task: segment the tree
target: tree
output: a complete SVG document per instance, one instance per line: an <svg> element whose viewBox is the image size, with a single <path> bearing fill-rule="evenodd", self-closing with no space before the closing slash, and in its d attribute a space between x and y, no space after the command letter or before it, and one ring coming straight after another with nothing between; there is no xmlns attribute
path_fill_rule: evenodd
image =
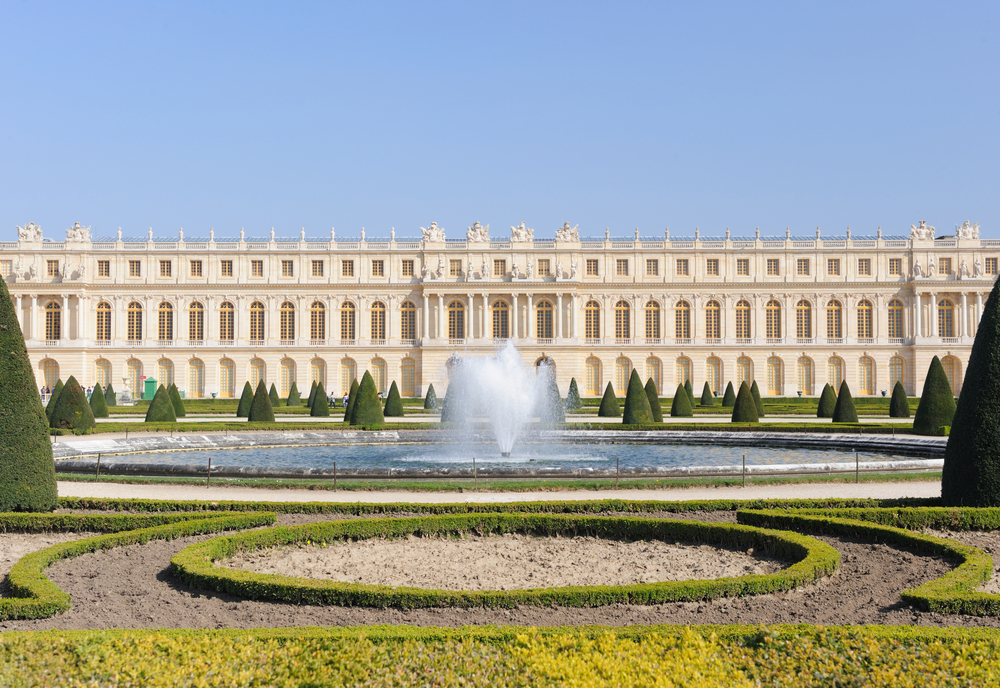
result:
<svg viewBox="0 0 1000 688"><path fill-rule="evenodd" d="M764 417L765 415L764 409L756 381L754 380L749 388L757 411L758 419Z"/></svg>
<svg viewBox="0 0 1000 688"><path fill-rule="evenodd" d="M693 417L693 409L690 402L690 398L682 385L679 384L674 396L670 412L671 417Z"/></svg>
<svg viewBox="0 0 1000 688"><path fill-rule="evenodd" d="M260 380L253 397L248 416L248 422L274 422L275 418L271 404L271 400L263 380Z"/></svg>
<svg viewBox="0 0 1000 688"><path fill-rule="evenodd" d="M56 480L47 417L39 397L32 368L19 324L16 311L4 281L0 279L0 351L4 352L0 359L0 467L0 512L25 511L50 511L57 506Z"/></svg>
<svg viewBox="0 0 1000 688"><path fill-rule="evenodd" d="M365 371L357 393L357 403L353 404L350 420L351 426L380 426L385 424L382 407L374 381L369 371Z"/></svg>
<svg viewBox="0 0 1000 688"><path fill-rule="evenodd" d="M621 416L621 412L612 383L609 381L606 387L597 415L600 417L611 417L616 418Z"/></svg>
<svg viewBox="0 0 1000 688"><path fill-rule="evenodd" d="M890 403L889 417L898 418L910 418L909 402L903 386L901 382L897 380L892 392Z"/></svg>
<svg viewBox="0 0 1000 688"><path fill-rule="evenodd" d="M684 384L684 388L687 393L689 398L690 406L693 408L695 404L695 398L693 392L693 387L690 379L687 379Z"/></svg>
<svg viewBox="0 0 1000 688"><path fill-rule="evenodd" d="M329 402L322 382L316 384L312 392L313 400L310 406L310 417L329 417Z"/></svg>
<svg viewBox="0 0 1000 688"><path fill-rule="evenodd" d="M249 416L249 412L251 407L254 395L254 391L248 380L245 384L238 406L236 417L241 417L245 418Z"/></svg>
<svg viewBox="0 0 1000 688"><path fill-rule="evenodd" d="M662 408L660 402L656 385L650 376L645 386L645 392L650 406L653 422L658 423L663 423Z"/></svg>
<svg viewBox="0 0 1000 688"><path fill-rule="evenodd" d="M956 406L952 390L946 374L939 359L936 355L932 360L925 380L922 394L914 419L913 429L915 434L926 435L939 435L941 426L953 426L953 420L956 410ZM986 403L983 398L974 403Z"/></svg>
<svg viewBox="0 0 1000 688"><path fill-rule="evenodd" d="M348 395L349 397L348 405L345 409L344 421L350 423L352 417L353 409L356 403L358 397L359 385L357 378L355 378L352 382Z"/></svg>
<svg viewBox="0 0 1000 688"><path fill-rule="evenodd" d="M113 387L113 383L109 383L104 393L107 406L109 407L117 405L117 395Z"/></svg>
<svg viewBox="0 0 1000 688"><path fill-rule="evenodd" d="M49 400L45 408L45 412L48 419L51 420L53 410L58 402L58 397L64 386L64 384L61 379L58 379L51 392Z"/></svg>
<svg viewBox="0 0 1000 688"><path fill-rule="evenodd" d="M287 398L286 399L286 405L290 407L296 407L301 405L301 399L298 391L296 382L293 380L290 386Z"/></svg>
<svg viewBox="0 0 1000 688"><path fill-rule="evenodd" d="M725 408L734 407L736 402L736 395L731 380L727 385L724 395L722 405Z"/></svg>
<svg viewBox="0 0 1000 688"><path fill-rule="evenodd" d="M582 406L582 404L578 389L577 383L574 376L571 380L566 400L566 411L575 412L579 411Z"/></svg>
<svg viewBox="0 0 1000 688"><path fill-rule="evenodd" d="M832 418L837 401L837 395L831 384L827 383L823 389L818 404L817 413L817 417L822 418Z"/></svg>
<svg viewBox="0 0 1000 688"><path fill-rule="evenodd" d="M626 395L623 417L623 424L630 425L647 425L652 423L653 419L648 398L643 385L637 371L633 369L630 377Z"/></svg>
<svg viewBox="0 0 1000 688"><path fill-rule="evenodd" d="M306 405L311 408L312 407L318 383L314 380L311 384L310 390L307 399Z"/></svg>
<svg viewBox="0 0 1000 688"><path fill-rule="evenodd" d="M424 402L424 409L429 410L438 410L438 403L433 384L430 384L426 392Z"/></svg>
<svg viewBox="0 0 1000 688"><path fill-rule="evenodd" d="M90 399L90 406L95 418L109 418L109 413L104 392L99 384L96 384Z"/></svg>
<svg viewBox="0 0 1000 688"><path fill-rule="evenodd" d="M174 408L176 417L178 418L186 416L185 408L178 389L174 383L171 383L167 391L170 399Z"/></svg>
<svg viewBox="0 0 1000 688"><path fill-rule="evenodd" d="M858 417L850 390L846 380L843 380L838 395L832 418L834 423L858 423Z"/></svg>
<svg viewBox="0 0 1000 688"><path fill-rule="evenodd" d="M176 413L168 391L162 384L159 385L149 406L145 418L145 422L176 422Z"/></svg>
<svg viewBox="0 0 1000 688"><path fill-rule="evenodd" d="M543 373L547 379L542 381L543 387L539 401L539 412L540 422L546 424L561 423L565 422L565 414L564 403L559 391L557 383L555 379L555 375L550 370Z"/></svg>
<svg viewBox="0 0 1000 688"><path fill-rule="evenodd" d="M735 423L755 423L759 422L759 418L756 404L754 403L752 391L745 381L740 384L740 388L733 409L731 421Z"/></svg>
<svg viewBox="0 0 1000 688"><path fill-rule="evenodd" d="M50 421L50 427L60 429L71 429L75 435L89 434L96 424L94 415L85 392L74 376L70 376L60 393Z"/></svg>
<svg viewBox="0 0 1000 688"><path fill-rule="evenodd" d="M399 392L395 381L393 381L390 387L384 410L384 416L391 417L404 417L404 410Z"/></svg>
<svg viewBox="0 0 1000 688"><path fill-rule="evenodd" d="M268 395L271 403L272 409L281 406L281 400L274 383L272 383Z"/></svg>
<svg viewBox="0 0 1000 688"><path fill-rule="evenodd" d="M714 396L707 381L706 381L704 385L700 401L700 405L704 407L710 407L714 406Z"/></svg>

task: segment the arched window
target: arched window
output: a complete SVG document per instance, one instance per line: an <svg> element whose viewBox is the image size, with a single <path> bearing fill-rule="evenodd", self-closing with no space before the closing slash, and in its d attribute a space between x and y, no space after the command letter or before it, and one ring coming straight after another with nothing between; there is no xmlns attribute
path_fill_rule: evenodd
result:
<svg viewBox="0 0 1000 688"><path fill-rule="evenodd" d="M235 364L233 360L226 358L222 358L219 363L219 393L221 398L230 398L234 397L235 391Z"/></svg>
<svg viewBox="0 0 1000 688"><path fill-rule="evenodd" d="M836 356L830 358L828 361L828 382L838 394L844 378L843 375L844 368L842 359Z"/></svg>
<svg viewBox="0 0 1000 688"><path fill-rule="evenodd" d="M380 341L384 342L386 339L386 308L384 303L377 301L372 304L370 313L371 325L370 339L373 341Z"/></svg>
<svg viewBox="0 0 1000 688"><path fill-rule="evenodd" d="M661 335L660 328L660 307L657 301L649 300L645 306L645 337L648 339L660 339Z"/></svg>
<svg viewBox="0 0 1000 688"><path fill-rule="evenodd" d="M798 358L797 367L797 391L808 396L813 394L813 361L808 357L802 356Z"/></svg>
<svg viewBox="0 0 1000 688"><path fill-rule="evenodd" d="M377 391L383 393L384 396L387 392L387 368L385 360L379 357L371 359L370 366L370 371Z"/></svg>
<svg viewBox="0 0 1000 688"><path fill-rule="evenodd" d="M631 336L631 329L630 306L626 301L621 300L616 303L615 310L615 336L617 340L629 339Z"/></svg>
<svg viewBox="0 0 1000 688"><path fill-rule="evenodd" d="M957 387L959 382L960 364L957 358L949 355L944 357L941 361L953 395L960 393Z"/></svg>
<svg viewBox="0 0 1000 688"><path fill-rule="evenodd" d="M892 338L901 339L904 337L904 309L902 301L898 299L894 299L889 302L888 309L888 337Z"/></svg>
<svg viewBox="0 0 1000 688"><path fill-rule="evenodd" d="M601 370L601 362L597 357L591 356L586 359L585 367L586 373L586 386L585 395L595 396L603 393L601 386L602 381Z"/></svg>
<svg viewBox="0 0 1000 688"><path fill-rule="evenodd" d="M736 335L737 339L751 339L751 308L749 302L745 300L741 300L736 305Z"/></svg>
<svg viewBox="0 0 1000 688"><path fill-rule="evenodd" d="M310 307L310 338L312 342L319 343L325 342L326 336L326 307L321 301L314 301Z"/></svg>
<svg viewBox="0 0 1000 688"><path fill-rule="evenodd" d="M652 356L646 358L646 379L652 379L658 394L660 394L662 389L662 385L661 362L659 358Z"/></svg>
<svg viewBox="0 0 1000 688"><path fill-rule="evenodd" d="M49 387L50 389L54 388L60 377L59 372L59 365L55 360L50 358L42 361L41 366L44 382L44 386Z"/></svg>
<svg viewBox="0 0 1000 688"><path fill-rule="evenodd" d="M767 362L767 394L780 396L782 392L783 375L782 366L782 360L776 356L770 356Z"/></svg>
<svg viewBox="0 0 1000 688"><path fill-rule="evenodd" d="M596 300L589 300L585 306L585 338L589 340L597 340L601 338L600 319L600 306Z"/></svg>
<svg viewBox="0 0 1000 688"><path fill-rule="evenodd" d="M781 307L778 301L773 299L768 301L765 307L765 317L766 333L765 335L767 339L778 339L782 337L781 316Z"/></svg>
<svg viewBox="0 0 1000 688"><path fill-rule="evenodd" d="M507 339L509 336L509 308L507 303L502 300L496 300L492 306L492 330L494 339Z"/></svg>
<svg viewBox="0 0 1000 688"><path fill-rule="evenodd" d="M327 367L324 359L315 358L310 361L310 387L313 382L324 385L324 391L326 388L326 369Z"/></svg>
<svg viewBox="0 0 1000 688"><path fill-rule="evenodd" d="M250 362L250 378L251 388L255 390L260 382L264 382L266 386L266 364L261 358L253 358Z"/></svg>
<svg viewBox="0 0 1000 688"><path fill-rule="evenodd" d="M296 381L296 366L294 361L289 358L283 358L280 362L280 377L279 381L280 387L279 394L282 399L287 399L292 383Z"/></svg>
<svg viewBox="0 0 1000 688"><path fill-rule="evenodd" d="M47 341L52 341L61 339L61 305L53 301L45 305L45 337Z"/></svg>
<svg viewBox="0 0 1000 688"><path fill-rule="evenodd" d="M234 340L235 328L234 329L235 312L234 305L230 302L226 301L220 305L219 318L219 340L231 342Z"/></svg>
<svg viewBox="0 0 1000 688"><path fill-rule="evenodd" d="M142 375L143 367L141 361L133 358L127 361L127 374L128 388L131 395L134 399L140 399L142 392Z"/></svg>
<svg viewBox="0 0 1000 688"><path fill-rule="evenodd" d="M404 397L414 397L416 388L415 379L415 375L416 367L414 359L408 357L401 360L400 371L400 377L401 385L400 394Z"/></svg>
<svg viewBox="0 0 1000 688"><path fill-rule="evenodd" d="M621 396L626 394L632 369L632 363L627 357L621 356L616 359L616 367L615 390L617 395Z"/></svg>
<svg viewBox="0 0 1000 688"><path fill-rule="evenodd" d="M706 379L713 394L717 394L721 391L722 373L722 362L718 357L712 356L707 359L706 364Z"/></svg>
<svg viewBox="0 0 1000 688"><path fill-rule="evenodd" d="M289 301L285 301L280 305L279 337L284 342L290 342L296 338L295 317L295 307L293 303Z"/></svg>
<svg viewBox="0 0 1000 688"><path fill-rule="evenodd" d="M350 358L344 358L341 362L341 395L348 394L352 385L357 376L357 370L355 361Z"/></svg>
<svg viewBox="0 0 1000 688"><path fill-rule="evenodd" d="M265 306L260 302L256 301L251 304L250 311L250 328L249 337L250 341L264 342Z"/></svg>
<svg viewBox="0 0 1000 688"><path fill-rule="evenodd" d="M158 360L157 380L158 386L161 385L168 389L174 381L174 366L171 360L164 358Z"/></svg>
<svg viewBox="0 0 1000 688"><path fill-rule="evenodd" d="M950 338L954 336L954 303L948 299L943 299L938 302L938 336Z"/></svg>
<svg viewBox="0 0 1000 688"><path fill-rule="evenodd" d="M827 305L827 339L843 339L842 314L842 304L837 300L831 300Z"/></svg>
<svg viewBox="0 0 1000 688"><path fill-rule="evenodd" d="M174 316L172 304L165 302L161 302L158 307L158 340L163 341L169 341L173 339L173 328Z"/></svg>
<svg viewBox="0 0 1000 688"><path fill-rule="evenodd" d="M721 307L718 301L714 300L710 300L707 304L705 313L706 317L705 325L706 331L706 338L711 339L721 339Z"/></svg>
<svg viewBox="0 0 1000 688"><path fill-rule="evenodd" d="M129 341L142 341L143 337L143 310L140 303L134 301L129 303L127 310L127 337Z"/></svg>
<svg viewBox="0 0 1000 688"><path fill-rule="evenodd" d="M675 384L682 385L691 380L691 370L692 366L689 358L683 356L677 358L675 362Z"/></svg>
<svg viewBox="0 0 1000 688"><path fill-rule="evenodd" d="M744 381L749 385L753 383L752 370L752 362L750 358L745 356L742 356L737 359L736 366L736 371L737 375L736 380L736 384L737 390Z"/></svg>
<svg viewBox="0 0 1000 688"><path fill-rule="evenodd" d="M101 385L102 389L106 389L108 385L112 383L112 367L110 361L102 358L95 361L95 375L97 383Z"/></svg>
<svg viewBox="0 0 1000 688"><path fill-rule="evenodd" d="M553 339L553 307L551 303L545 300L541 300L536 307L536 338L543 339Z"/></svg>
<svg viewBox="0 0 1000 688"><path fill-rule="evenodd" d="M111 341L111 322L112 312L111 305L106 302L102 302L97 305L96 328L95 335L97 340L102 341Z"/></svg>
<svg viewBox="0 0 1000 688"><path fill-rule="evenodd" d="M796 337L799 339L812 339L812 310L810 302L803 299L796 304Z"/></svg>
<svg viewBox="0 0 1000 688"><path fill-rule="evenodd" d="M873 338L873 308L871 302L867 300L862 300L858 303L857 310L857 338L868 339Z"/></svg>
<svg viewBox="0 0 1000 688"><path fill-rule="evenodd" d="M341 325L341 331L340 338L342 342L354 342L356 339L356 309L353 303L346 301L341 305L340 313Z"/></svg>
<svg viewBox="0 0 1000 688"><path fill-rule="evenodd" d="M858 384L859 394L866 395L870 395L874 393L875 382L874 377L874 360L868 356L864 356L859 359L858 378Z"/></svg>
<svg viewBox="0 0 1000 688"><path fill-rule="evenodd" d="M681 300L676 303L675 308L675 338L683 340L691 338L691 320L690 305L687 301Z"/></svg>
<svg viewBox="0 0 1000 688"><path fill-rule="evenodd" d="M204 306L199 302L193 302L189 304L189 328L188 337L189 341L195 341L199 342L204 340Z"/></svg>
<svg viewBox="0 0 1000 688"><path fill-rule="evenodd" d="M889 372L890 378L889 383L891 388L894 388L896 383L898 382L905 386L905 364L903 358L899 356L893 356L889 362Z"/></svg>
<svg viewBox="0 0 1000 688"><path fill-rule="evenodd" d="M400 337L404 340L415 340L417 331L416 322L416 309L414 304L410 301L405 301L401 306L401 324Z"/></svg>
<svg viewBox="0 0 1000 688"><path fill-rule="evenodd" d="M188 374L188 396L191 398L202 398L204 395L204 387L205 383L204 374L204 363L199 359L192 359L189 361Z"/></svg>
<svg viewBox="0 0 1000 688"><path fill-rule="evenodd" d="M448 304L448 338L451 340L463 340L465 337L465 306L459 301L455 300Z"/></svg>

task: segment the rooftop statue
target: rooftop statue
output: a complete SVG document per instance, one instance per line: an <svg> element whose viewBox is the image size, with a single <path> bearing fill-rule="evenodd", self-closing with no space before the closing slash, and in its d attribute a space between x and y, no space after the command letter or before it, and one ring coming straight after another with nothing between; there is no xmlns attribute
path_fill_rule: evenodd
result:
<svg viewBox="0 0 1000 688"><path fill-rule="evenodd" d="M979 228L979 223L970 224L968 220L964 224L958 228L956 233L958 239L979 239L980 235Z"/></svg>
<svg viewBox="0 0 1000 688"><path fill-rule="evenodd" d="M490 242L489 229L489 223L484 228L477 220L472 226L467 228L467 242Z"/></svg>
<svg viewBox="0 0 1000 688"><path fill-rule="evenodd" d="M444 242L446 239L444 229L438 226L436 222L432 222L428 228L421 227L423 240L427 242Z"/></svg>
<svg viewBox="0 0 1000 688"><path fill-rule="evenodd" d="M79 242L83 242L90 241L90 226L84 227L77 221L72 227L66 230L66 241Z"/></svg>
<svg viewBox="0 0 1000 688"><path fill-rule="evenodd" d="M567 242L574 242L579 241L579 234L578 225L571 227L568 222L564 222L564 225L556 230L556 241Z"/></svg>
<svg viewBox="0 0 1000 688"><path fill-rule="evenodd" d="M18 236L19 241L32 242L42 242L42 234L41 227L29 221L25 226L17 226Z"/></svg>
<svg viewBox="0 0 1000 688"><path fill-rule="evenodd" d="M521 222L519 226L511 226L511 242L533 242L533 229L526 228L525 223Z"/></svg>
<svg viewBox="0 0 1000 688"><path fill-rule="evenodd" d="M935 227L927 225L926 221L920 221L918 225L911 225L910 232L910 238L913 239L923 240L928 239L934 239L935 231Z"/></svg>

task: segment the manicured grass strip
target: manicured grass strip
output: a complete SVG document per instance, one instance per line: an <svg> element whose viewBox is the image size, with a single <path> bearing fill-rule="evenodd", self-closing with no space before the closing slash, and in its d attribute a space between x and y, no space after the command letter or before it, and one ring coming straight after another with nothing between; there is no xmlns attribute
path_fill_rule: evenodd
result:
<svg viewBox="0 0 1000 688"><path fill-rule="evenodd" d="M960 565L939 578L927 582L915 588L902 591L901 596L904 601L926 611L950 614L966 614L982 616L1000 616L1000 595L978 592L974 589L990 580L994 568L991 555L979 549L953 540L917 533L900 528L855 520L825 516L801 515L792 511L739 511L737 515L739 522L756 526L828 534L906 546L931 554L957 559Z"/></svg>
<svg viewBox="0 0 1000 688"><path fill-rule="evenodd" d="M214 518L194 518L162 525L119 532L58 544L26 555L13 566L7 577L10 597L0 598L0 620L45 618L70 608L70 597L44 575L44 570L56 561L77 556L81 554L127 545L142 544L155 539L170 539L208 533L273 524L277 519L274 513L263 512L251 514L230 514Z"/></svg>
<svg viewBox="0 0 1000 688"><path fill-rule="evenodd" d="M401 608L442 607L514 607L518 605L590 607L619 603L654 604L671 601L696 601L788 590L831 574L839 566L839 553L827 544L796 533L759 529L735 524L625 517L611 518L583 516L492 513L388 519L343 520L246 532L198 543L178 552L171 560L171 571L190 585L243 597L299 604ZM540 536L586 536L630 541L647 540L698 542L745 550L751 547L796 562L774 574L703 580L663 582L614 586L575 586L499 591L446 591L287 577L213 566L215 562L245 552L310 542L321 543L374 538L398 538L408 536L454 536L467 533L499 535L511 532Z"/></svg>

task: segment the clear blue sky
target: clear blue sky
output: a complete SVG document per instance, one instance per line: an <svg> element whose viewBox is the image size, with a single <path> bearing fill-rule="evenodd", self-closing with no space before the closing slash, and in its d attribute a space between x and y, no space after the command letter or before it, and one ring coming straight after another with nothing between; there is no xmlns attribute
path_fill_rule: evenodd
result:
<svg viewBox="0 0 1000 688"><path fill-rule="evenodd" d="M296 234L303 225L309 236L356 235L419 235L419 226L436 221L457 239L474 220L489 223L495 237L522 220L544 237L565 221L580 225L583 235L661 233L719 235L729 226L735 234L815 233L842 234L848 224L856 234L905 233L911 223L926 220L944 234L966 219L980 222L985 236L1000 238L1000 3L925 2L443 3L0 2L0 241L14 238L16 224L40 222L47 237L59 238L74 221L93 226L94 234L174 235L182 225L187 236L228 235Z"/></svg>

